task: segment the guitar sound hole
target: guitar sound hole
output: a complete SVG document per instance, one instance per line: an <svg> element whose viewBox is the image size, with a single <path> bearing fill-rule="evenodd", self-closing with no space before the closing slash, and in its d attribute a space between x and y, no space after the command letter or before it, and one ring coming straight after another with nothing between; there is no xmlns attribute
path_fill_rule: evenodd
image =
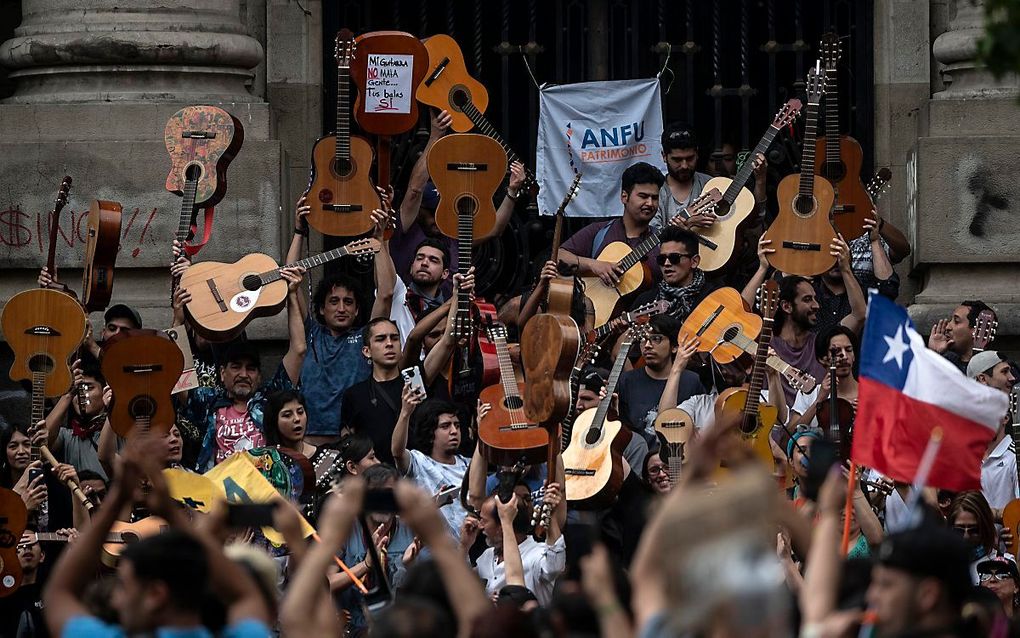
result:
<svg viewBox="0 0 1020 638"><path fill-rule="evenodd" d="M28 365L30 370L35 373L43 373L48 374L52 372L54 368L54 362L52 358L45 354L40 353L32 356L29 360Z"/></svg>
<svg viewBox="0 0 1020 638"><path fill-rule="evenodd" d="M758 428L758 424L757 419L751 418L745 418L741 423L740 430L742 434L747 435L752 435Z"/></svg>
<svg viewBox="0 0 1020 638"><path fill-rule="evenodd" d="M254 291L258 290L261 286L261 280L258 275L250 274L245 276L242 280L242 284L245 289L249 291Z"/></svg>
<svg viewBox="0 0 1020 638"><path fill-rule="evenodd" d="M188 181L196 181L200 178L201 174L201 167L197 164L191 164L185 168L185 179Z"/></svg>
<svg viewBox="0 0 1020 638"><path fill-rule="evenodd" d="M724 200L720 200L716 205L716 217L722 217L728 214L730 210L730 204Z"/></svg>
<svg viewBox="0 0 1020 638"><path fill-rule="evenodd" d="M149 397L144 395L133 398L130 403L128 411L133 419L151 417L155 414L156 408L155 402Z"/></svg>
<svg viewBox="0 0 1020 638"><path fill-rule="evenodd" d="M727 342L731 342L737 335L740 331L739 327L735 326L730 326L723 334L723 340Z"/></svg>
<svg viewBox="0 0 1020 638"><path fill-rule="evenodd" d="M335 162L335 169L338 176L345 177L349 176L353 172L354 166L353 160L347 159L340 159Z"/></svg>
<svg viewBox="0 0 1020 638"><path fill-rule="evenodd" d="M138 542L139 536L134 532L126 531L121 533L121 540L123 544L130 544Z"/></svg>
<svg viewBox="0 0 1020 638"><path fill-rule="evenodd" d="M597 443L601 437L601 433L600 430L594 429L589 429L585 436L585 441L587 445L593 445Z"/></svg>
<svg viewBox="0 0 1020 638"><path fill-rule="evenodd" d="M523 399L519 396L507 396L504 400L503 404L506 409L511 410L515 410L520 409L524 406Z"/></svg>
<svg viewBox="0 0 1020 638"><path fill-rule="evenodd" d="M459 85L452 88L450 95L450 101L451 105L457 107L458 110L462 110L470 101L470 95L465 87Z"/></svg>
<svg viewBox="0 0 1020 638"><path fill-rule="evenodd" d="M473 217L477 209L477 201L471 195L464 195L457 199L455 206L458 216L471 216Z"/></svg>
<svg viewBox="0 0 1020 638"><path fill-rule="evenodd" d="M798 195L794 202L794 210L801 215L807 215L811 213L814 208L814 201L813 197L802 196Z"/></svg>

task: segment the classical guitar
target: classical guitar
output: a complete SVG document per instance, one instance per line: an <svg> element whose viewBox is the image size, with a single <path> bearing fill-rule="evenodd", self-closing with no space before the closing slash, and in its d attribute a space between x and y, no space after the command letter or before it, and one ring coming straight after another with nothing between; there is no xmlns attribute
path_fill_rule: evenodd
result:
<svg viewBox="0 0 1020 638"><path fill-rule="evenodd" d="M484 115L489 99L486 88L467 73L463 54L457 42L448 35L438 34L425 39L424 43L429 59L428 70L417 91L417 99L423 103L449 112L452 118L451 128L457 132L466 132L475 129L497 141L504 150L508 158L508 163L519 162L523 165L528 165L513 150ZM522 187L533 195L537 194L539 186L534 174L525 167L525 180Z"/></svg>
<svg viewBox="0 0 1020 638"><path fill-rule="evenodd" d="M20 495L11 489L0 487L0 599L17 591L22 582L23 574L17 552L17 546L26 528L28 520L27 509Z"/></svg>
<svg viewBox="0 0 1020 638"><path fill-rule="evenodd" d="M276 315L284 307L288 291L287 283L280 275L281 268L272 257L259 253L252 253L231 264L211 261L199 262L190 267L182 278L181 284L191 293L192 299L184 308L187 320L199 336L214 342L227 341L239 335L250 322L257 317ZM324 265L345 256L367 257L379 251L381 246L377 240L369 238L355 241L344 246L296 262L286 266L310 269Z"/></svg>
<svg viewBox="0 0 1020 638"><path fill-rule="evenodd" d="M188 106L176 112L167 122L164 133L165 145L171 160L171 166L165 186L168 191L183 196L176 238L183 246L191 237L198 207L207 209L204 222L205 242L211 230L213 207L222 200L226 192L226 169L243 145L243 128L239 120L224 110L213 106ZM178 281L173 281L172 292L176 290ZM199 247L190 247L192 253Z"/></svg>
<svg viewBox="0 0 1020 638"><path fill-rule="evenodd" d="M633 433L620 420L608 421L608 411L631 347L644 329L633 327L624 336L606 385L606 394L600 401L598 406L581 412L576 418L573 424L570 441L562 454L564 469L566 498L572 507L578 509L602 509L612 504L620 490L623 480L622 453Z"/></svg>
<svg viewBox="0 0 1020 638"><path fill-rule="evenodd" d="M101 563L107 567L114 568L123 550L126 546L148 537L156 535L168 529L168 525L163 519L153 516L149 516L132 523L118 521L114 522L107 536L102 548ZM33 532L36 541L55 543L69 542L69 538L62 534L46 532ZM0 496L0 501L4 497Z"/></svg>
<svg viewBox="0 0 1020 638"><path fill-rule="evenodd" d="M975 352L980 352L986 349L995 339L997 328L997 321L994 312L986 309L981 311L975 321L974 327L972 331L972 350Z"/></svg>
<svg viewBox="0 0 1020 638"><path fill-rule="evenodd" d="M508 350L506 328L499 323L490 323L485 329L496 346L500 369L500 383L488 387L482 390L478 401L492 405L491 409L478 424L478 443L480 451L489 462L499 465L510 465L519 461L529 464L538 463L545 459L550 437L549 432L538 424L529 421L525 413L523 396L527 393L527 385L519 382Z"/></svg>
<svg viewBox="0 0 1020 638"><path fill-rule="evenodd" d="M107 411L112 429L120 436L126 438L136 427L165 434L175 422L175 413L171 398L171 393L183 370L184 362L180 349L162 331L147 329L123 330L104 342L100 355L100 367L113 395L113 403Z"/></svg>
<svg viewBox="0 0 1020 638"><path fill-rule="evenodd" d="M755 357L748 384L738 388L730 388L722 392L716 400L716 421L720 421L730 415L739 414L741 419L739 432L744 441L748 443L756 455L769 468L773 468L773 459L769 442L772 427L777 423L778 411L774 405L761 403L760 397L764 384L767 353L772 336L772 328L773 320L778 303L778 283L774 280L767 280L759 290L759 306L763 314L762 328L757 340Z"/></svg>
<svg viewBox="0 0 1020 638"><path fill-rule="evenodd" d="M307 202L311 209L307 217L309 224L323 234L335 236L356 236L367 232L372 229L371 211L380 206L380 199L369 177L373 159L372 147L366 139L351 134L349 104L350 70L356 47L353 32L343 28L336 36L334 56L337 64L337 82L338 90L335 134L320 138L313 146L310 179L306 192Z"/></svg>
<svg viewBox="0 0 1020 638"><path fill-rule="evenodd" d="M607 286L600 278L593 276L582 277L585 294L593 304L595 313L595 325L600 326L610 320L615 314L622 298L638 290L650 280L650 273L642 261L653 249L660 245L663 229L651 232L642 242L632 248L624 242L611 242L602 248L597 258L599 261L612 262L623 272L615 286ZM707 189L687 207L687 215L713 211L715 206L723 197L718 189ZM678 223L678 219L674 218L670 223Z"/></svg>
<svg viewBox="0 0 1020 638"><path fill-rule="evenodd" d="M543 424L550 430L550 439L555 438L554 431L569 409L571 398L567 381L577 358L580 335L578 325L571 315L575 278L558 276L549 281L546 299L546 311L535 315L526 323L521 334L521 359L530 390L525 396L524 412L532 422ZM555 260L561 243L564 212L579 190L582 177L577 174L556 212L551 258Z"/></svg>
<svg viewBox="0 0 1020 638"><path fill-rule="evenodd" d="M1012 532L1012 540L1006 550L1015 555L1020 549L1020 499L1012 499L1004 508L1002 512L1003 526ZM1018 409L1018 394L1020 387L1014 385L1009 394L1009 410L1010 432L1013 443L1012 447L1016 458L1016 465L1018 473L1018 482L1020 482L1020 409Z"/></svg>
<svg viewBox="0 0 1020 638"><path fill-rule="evenodd" d="M654 424L655 431L665 440L668 457L667 464L671 487L675 488L679 481L683 464L686 459L687 446L695 430L695 426L692 416L685 411L678 408L670 408L659 413Z"/></svg>
<svg viewBox="0 0 1020 638"><path fill-rule="evenodd" d="M832 185L824 178L814 174L818 106L824 92L825 80L817 68L812 68L807 77L807 95L808 101L800 173L787 176L778 185L779 214L762 236L770 241L775 252L768 255L768 262L783 273L813 276L829 270L836 261L829 251L830 244L837 236L830 219L835 194Z"/></svg>
<svg viewBox="0 0 1020 638"><path fill-rule="evenodd" d="M765 362L767 366L779 372L793 389L805 393L810 393L817 384L817 380L811 375L787 363L775 355L769 355ZM739 326L732 326L723 333L722 338L725 342L739 347L745 352L752 356L756 354L757 346L756 341L742 333Z"/></svg>
<svg viewBox="0 0 1020 638"><path fill-rule="evenodd" d="M122 215L122 206L119 202L93 199L87 219L87 242L83 269L82 302L88 312L104 310L109 303L112 295L114 269L120 246Z"/></svg>
<svg viewBox="0 0 1020 638"><path fill-rule="evenodd" d="M825 113L825 135L817 140L814 171L832 183L835 193L835 204L833 208L833 224L847 242L864 234L864 222L870 214L873 203L860 175L863 161L863 153L860 143L854 138L846 134L840 135L837 73L841 54L839 37L834 33L823 34L820 44L820 52L826 76Z"/></svg>
<svg viewBox="0 0 1020 638"><path fill-rule="evenodd" d="M746 186L753 172L753 158L768 151L780 130L792 123L800 113L801 103L799 99L791 99L777 112L766 132L741 167L734 178L714 177L704 186L704 190L718 189L723 194L715 209L717 218L711 227L693 229L699 239L700 268L708 273L721 269L731 260L737 245L739 228L755 210L756 204L753 194Z"/></svg>

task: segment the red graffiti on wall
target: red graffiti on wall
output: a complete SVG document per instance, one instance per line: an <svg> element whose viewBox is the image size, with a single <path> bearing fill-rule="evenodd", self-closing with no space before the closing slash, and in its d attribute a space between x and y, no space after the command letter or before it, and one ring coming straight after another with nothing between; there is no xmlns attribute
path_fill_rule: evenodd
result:
<svg viewBox="0 0 1020 638"><path fill-rule="evenodd" d="M23 254L27 252L36 252L40 255L44 255L47 249L51 217L50 213L27 213L18 206L14 206L0 212L0 247L7 247L12 254ZM155 207L147 214L136 207L123 213L121 244L122 253L129 253L134 259L141 253L150 227L159 210ZM83 249L87 239L87 222L88 210L78 211L65 209L61 214L57 224L58 250L63 247L72 248L79 246ZM148 242L153 244L151 234Z"/></svg>

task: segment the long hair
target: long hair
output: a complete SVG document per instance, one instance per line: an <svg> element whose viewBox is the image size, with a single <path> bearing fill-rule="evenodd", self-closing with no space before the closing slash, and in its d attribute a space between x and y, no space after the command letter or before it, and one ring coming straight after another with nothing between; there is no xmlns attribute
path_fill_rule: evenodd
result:
<svg viewBox="0 0 1020 638"><path fill-rule="evenodd" d="M973 515L977 523L977 531L979 542L984 549L986 553L990 553L996 544L996 529L991 508L982 492L974 490L959 493L950 504L949 515L949 522L952 526L960 513L967 512Z"/></svg>
<svg viewBox="0 0 1020 638"><path fill-rule="evenodd" d="M365 434L361 433L355 433L342 437L337 445L340 455L341 464L344 469L344 474L348 473L346 469L347 463L350 462L356 465L370 453L375 448L371 438Z"/></svg>
<svg viewBox="0 0 1020 638"><path fill-rule="evenodd" d="M440 400L426 400L414 411L412 427L410 435L410 447L419 451L426 455L431 455L435 437L435 432L438 426L440 415L445 414L452 414L459 415L458 406L452 402Z"/></svg>
<svg viewBox="0 0 1020 638"><path fill-rule="evenodd" d="M302 394L296 390L289 389L275 392L267 398L263 414L263 432L267 446L275 446L282 445L283 441L280 435L278 422L279 414L288 403L296 401L307 410L305 400Z"/></svg>

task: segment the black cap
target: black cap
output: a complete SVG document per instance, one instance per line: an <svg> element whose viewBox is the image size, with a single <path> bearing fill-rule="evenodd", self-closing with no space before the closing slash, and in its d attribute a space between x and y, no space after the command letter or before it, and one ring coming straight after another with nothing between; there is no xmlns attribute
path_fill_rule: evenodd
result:
<svg viewBox="0 0 1020 638"><path fill-rule="evenodd" d="M957 533L927 521L917 527L889 535L879 549L877 562L884 566L905 571L915 576L936 578L943 583L951 600L958 605L965 598L971 585L970 564L970 553L966 544Z"/></svg>
<svg viewBox="0 0 1020 638"><path fill-rule="evenodd" d="M609 374L598 368L592 366L588 366L580 372L579 385L580 389L585 389L598 394L606 383Z"/></svg>
<svg viewBox="0 0 1020 638"><path fill-rule="evenodd" d="M135 323L135 328L139 329L143 327L140 315L137 311L125 304L115 304L107 309L104 315L104 320L108 323L113 319L121 318L122 319L127 319Z"/></svg>
<svg viewBox="0 0 1020 638"><path fill-rule="evenodd" d="M259 351L252 342L239 340L228 343L220 350L219 363L222 366L231 362L235 362L247 359L253 362L257 368L261 368Z"/></svg>

